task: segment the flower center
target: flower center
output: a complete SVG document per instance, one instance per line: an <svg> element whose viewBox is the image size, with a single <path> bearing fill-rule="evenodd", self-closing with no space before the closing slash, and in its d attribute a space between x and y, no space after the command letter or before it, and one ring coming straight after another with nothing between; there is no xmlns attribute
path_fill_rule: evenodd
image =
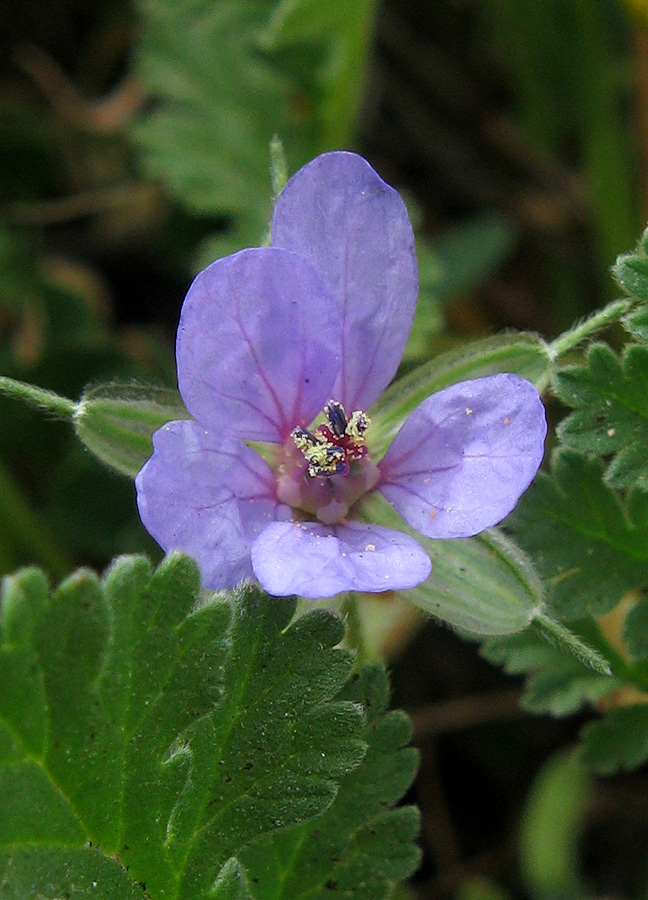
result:
<svg viewBox="0 0 648 900"><path fill-rule="evenodd" d="M362 411L354 411L348 419L344 407L339 402L331 400L324 408L326 421L313 430L299 426L294 429L283 448L281 460L277 468L277 495L280 500L294 508L316 516L323 524L336 524L344 519L352 505L366 493L374 488L379 479L379 470L369 457L365 441L365 433L370 423L369 417Z"/></svg>
<svg viewBox="0 0 648 900"><path fill-rule="evenodd" d="M351 460L360 460L367 455L364 434L371 420L361 411L354 411L348 420L343 405L332 400L323 408L328 422L313 431L300 427L295 428L290 436L308 463L308 474L312 477L321 476L348 475Z"/></svg>

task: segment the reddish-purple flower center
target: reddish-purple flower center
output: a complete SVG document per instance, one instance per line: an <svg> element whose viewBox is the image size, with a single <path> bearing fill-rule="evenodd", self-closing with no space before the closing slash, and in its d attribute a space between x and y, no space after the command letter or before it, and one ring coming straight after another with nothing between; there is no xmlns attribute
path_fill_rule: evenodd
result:
<svg viewBox="0 0 648 900"><path fill-rule="evenodd" d="M276 470L278 499L295 509L313 515L324 524L336 524L344 520L352 506L366 493L375 487L380 477L379 470L369 457L364 436L370 421L363 411L354 411L348 419L342 404L332 400L323 408L327 421L312 430L299 426L295 428L284 445L279 463Z"/></svg>

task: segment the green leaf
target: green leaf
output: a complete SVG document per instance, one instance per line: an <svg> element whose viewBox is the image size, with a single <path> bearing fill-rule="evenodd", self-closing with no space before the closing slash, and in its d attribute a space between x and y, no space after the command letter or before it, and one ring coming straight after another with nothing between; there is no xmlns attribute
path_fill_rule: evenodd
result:
<svg viewBox="0 0 648 900"><path fill-rule="evenodd" d="M627 330L637 339L644 342L648 342L648 305L642 305L626 314L622 319L622 323Z"/></svg>
<svg viewBox="0 0 648 900"><path fill-rule="evenodd" d="M644 233L640 242L635 252L619 255L612 269L613 276L621 288L630 295L642 300L648 300L648 282L647 229Z"/></svg>
<svg viewBox="0 0 648 900"><path fill-rule="evenodd" d="M121 558L102 581L85 570L75 574L49 596L43 574L31 569L3 581L0 627L0 877L5 896L31 896L24 883L44 884L50 868L52 889L42 888L46 896L64 895L62 885L79 886L78 896L141 896L143 884L148 897L206 898L223 866L251 840L322 813L335 800L339 783L364 757L363 714L357 701L336 697L349 675L353 656L335 647L344 632L338 618L318 609L291 623L294 601L274 599L251 587L237 592L232 599L211 597L199 604L199 576L194 562L174 554L154 572L144 558ZM92 881L112 886L102 894L93 893Z"/></svg>
<svg viewBox="0 0 648 900"><path fill-rule="evenodd" d="M635 485L648 490L648 463L645 450L648 443L648 347L632 344L626 348L621 361L606 344L596 344L590 348L585 365L570 366L557 372L554 377L554 386L557 394L562 401L576 410L564 419L558 427L558 435L565 445L594 456L613 456L606 473L606 481L614 487L625 488Z"/></svg>
<svg viewBox="0 0 648 900"><path fill-rule="evenodd" d="M215 900L253 900L253 895L250 893L248 881L245 872L236 858L231 858L223 867L220 872L209 893L209 897Z"/></svg>
<svg viewBox="0 0 648 900"><path fill-rule="evenodd" d="M563 450L553 454L552 474L540 473L508 520L518 540L534 561L546 587L548 603L560 618L575 619L590 614L600 616L613 608L627 591L639 586L648 579L648 522L634 519L632 506L626 509L618 496L603 480L603 464L597 460L591 460L571 450Z"/></svg>
<svg viewBox="0 0 648 900"><path fill-rule="evenodd" d="M265 24L270 4L256 0L222 0L217 4L210 2L176 2L172 0L140 0L141 40L138 57L141 78L158 102L136 122L133 134L148 172L168 184L180 201L199 214L231 214L245 218L253 240L258 241L266 227L270 208L270 181L268 171L268 147L273 134L289 132L289 84L259 51L257 31Z"/></svg>
<svg viewBox="0 0 648 900"><path fill-rule="evenodd" d="M317 86L316 96L319 138L322 148L344 147L349 141L355 128L365 87L365 77L374 21L376 0L347 0L343 3L323 3L319 0L279 0L261 40L265 48L276 51L292 50L304 44L321 48L321 52L310 53L310 67L315 67L310 77Z"/></svg>
<svg viewBox="0 0 648 900"><path fill-rule="evenodd" d="M88 449L104 463L121 474L134 478L153 452L152 436L155 431L171 420L189 418L188 413L177 391L153 386L137 384L107 384L93 387L85 391L73 414L73 423L77 436Z"/></svg>
<svg viewBox="0 0 648 900"><path fill-rule="evenodd" d="M603 774L609 774L621 769L632 769L643 763L648 757L648 704L637 704L618 708L609 713L603 719L588 724L581 732L582 746L580 756L581 760Z"/></svg>
<svg viewBox="0 0 648 900"><path fill-rule="evenodd" d="M411 807L393 808L413 781L417 762L417 751L405 746L410 738L410 722L402 712L386 712L388 685L384 670L376 665L361 670L342 692L342 698L363 704L367 716L366 737L368 751L362 763L343 780L334 803L323 815L309 822L263 838L242 851L241 859L258 900L298 900L303 897L324 900L335 892L351 900L381 900L390 896L395 881L409 876L418 864L419 852L412 842L418 829L418 813Z"/></svg>
<svg viewBox="0 0 648 900"><path fill-rule="evenodd" d="M578 876L579 842L592 789L592 777L575 758L572 751L562 752L543 766L535 780L525 808L520 831L520 858L522 875L529 894L534 897L575 897L583 894Z"/></svg>
<svg viewBox="0 0 648 900"><path fill-rule="evenodd" d="M201 256L202 260L259 243L266 231L272 205L267 150L274 134L281 136L292 169L321 151L348 145L357 122L369 52L376 0L348 0L343 4L296 0L274 3L269 0L195 0L139 0L142 39L138 54L140 78L154 100L134 125L133 136L147 173L167 184L175 196L193 212L222 218L229 230L216 240L208 240Z"/></svg>
<svg viewBox="0 0 648 900"><path fill-rule="evenodd" d="M98 849L90 847L84 848L34 847L27 841L24 847L7 850L0 848L0 883L3 900L24 900L28 898L77 898L92 898L98 900L141 900L149 897L146 884L134 882L120 862L107 857Z"/></svg>
<svg viewBox="0 0 648 900"><path fill-rule="evenodd" d="M537 384L545 380L551 371L551 362L545 342L537 335L530 333L509 333L487 338L442 354L418 367L393 383L372 408L372 451L378 455L384 453L407 416L417 405L434 392L463 380L501 372L510 372L518 374Z"/></svg>
<svg viewBox="0 0 648 900"><path fill-rule="evenodd" d="M362 511L368 521L408 531L428 552L432 561L432 572L426 581L404 593L408 600L439 619L472 634L484 635L513 633L525 629L543 608L543 588L530 560L509 538L494 529L482 533L473 538L449 540L430 540L407 528L393 508L380 497L373 497Z"/></svg>
<svg viewBox="0 0 648 900"><path fill-rule="evenodd" d="M594 670L583 663L566 649L548 642L538 627L532 627L518 634L489 639L481 646L482 655L491 662L501 666L509 675L527 675L521 704L530 712L541 714L547 713L557 716L572 714L587 704L595 701L619 687L619 681Z"/></svg>

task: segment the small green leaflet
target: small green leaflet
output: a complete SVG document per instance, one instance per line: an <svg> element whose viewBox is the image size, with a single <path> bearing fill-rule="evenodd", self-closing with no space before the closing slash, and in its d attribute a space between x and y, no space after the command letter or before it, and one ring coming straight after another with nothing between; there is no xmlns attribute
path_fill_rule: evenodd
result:
<svg viewBox="0 0 648 900"><path fill-rule="evenodd" d="M366 749L364 712L358 699L339 695L351 672L352 654L335 648L344 631L337 617L317 609L290 624L295 602L270 598L254 587L200 603L198 571L189 558L173 554L154 572L144 558L119 559L101 583L94 574L80 570L50 595L44 575L34 568L4 580L0 616L0 894L5 898L43 896L170 898L244 897L245 881L231 862L251 841L319 815L335 801L341 781L360 764ZM399 783L405 790L412 771L406 756Z"/></svg>
<svg viewBox="0 0 648 900"><path fill-rule="evenodd" d="M640 487L648 490L648 458L645 450L648 445L648 347L637 344L628 344L620 360L606 344L595 344L589 350L585 364L567 367L557 372L554 378L554 386L558 397L575 411L566 417L558 428L558 436L565 445L593 456L613 458L606 470L605 479L611 486L619 488Z"/></svg>
<svg viewBox="0 0 648 900"><path fill-rule="evenodd" d="M643 233L634 252L620 255L617 259L612 271L614 277L620 287L630 295L642 300L648 300L648 228Z"/></svg>
<svg viewBox="0 0 648 900"><path fill-rule="evenodd" d="M519 542L533 560L545 584L548 604L559 618L576 619L588 615L602 615L614 607L626 592L648 581L648 520L645 507L637 496L624 506L618 494L603 482L603 464L570 450L560 450L553 455L551 475L541 472L507 521Z"/></svg>
<svg viewBox="0 0 648 900"><path fill-rule="evenodd" d="M588 724L581 732L582 745L580 755L581 760L603 774L609 774L621 769L631 769L645 762L648 757L648 704L642 703L635 705L620 707L607 714L603 719Z"/></svg>

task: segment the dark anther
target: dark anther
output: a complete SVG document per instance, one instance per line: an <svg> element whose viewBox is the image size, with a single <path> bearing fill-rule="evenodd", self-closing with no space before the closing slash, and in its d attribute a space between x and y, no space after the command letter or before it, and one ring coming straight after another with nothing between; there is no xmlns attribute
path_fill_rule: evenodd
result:
<svg viewBox="0 0 648 900"><path fill-rule="evenodd" d="M341 438L345 435L345 430L348 424L345 412L343 406L338 402L332 400L323 408L330 424L332 430L336 437Z"/></svg>

